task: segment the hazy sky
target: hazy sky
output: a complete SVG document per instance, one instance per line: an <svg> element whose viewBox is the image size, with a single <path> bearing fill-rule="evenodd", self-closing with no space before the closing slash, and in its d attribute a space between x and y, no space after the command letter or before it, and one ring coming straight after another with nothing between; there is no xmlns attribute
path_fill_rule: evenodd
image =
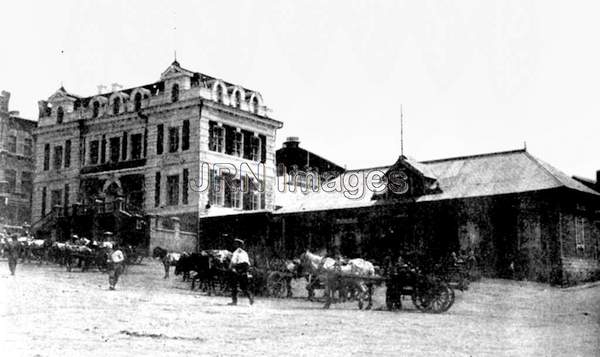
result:
<svg viewBox="0 0 600 357"><path fill-rule="evenodd" d="M521 148L525 140L530 152L568 173L592 177L600 166L600 2L566 1L338 1L47 1L31 2L19 0L4 4L0 24L2 51L0 57L0 88L12 92L11 108L26 117L37 118L37 100L49 97L63 83L67 90L85 97L97 93L96 85L117 82L128 87L154 82L173 59L173 49L184 67L260 91L274 118L284 122L284 128L278 132L278 147L286 136L299 136L304 147L348 168L392 164L400 153L400 104L404 106L406 155L421 160Z"/></svg>

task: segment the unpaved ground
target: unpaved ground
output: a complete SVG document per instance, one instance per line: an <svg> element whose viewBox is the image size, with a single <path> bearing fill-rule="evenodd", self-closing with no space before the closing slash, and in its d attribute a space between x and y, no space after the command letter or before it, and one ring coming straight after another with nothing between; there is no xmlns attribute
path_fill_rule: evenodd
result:
<svg viewBox="0 0 600 357"><path fill-rule="evenodd" d="M487 280L473 284L468 292L458 293L455 305L446 313L440 315L424 314L411 309L396 313L381 311L360 311L351 303L336 305L329 311L321 310L321 304L308 302L302 299L259 299L251 308L243 298L239 307L229 307L227 297L209 297L190 292L178 277L162 280L161 268L155 261L131 267L114 292L107 289L107 276L98 272L66 272L58 266L19 265L16 277L9 276L5 260L0 262L0 356L167 356L171 355L276 356L416 355L437 356L471 355L600 356L600 285L567 289L551 288L540 284ZM376 305L382 306L382 288L377 291Z"/></svg>

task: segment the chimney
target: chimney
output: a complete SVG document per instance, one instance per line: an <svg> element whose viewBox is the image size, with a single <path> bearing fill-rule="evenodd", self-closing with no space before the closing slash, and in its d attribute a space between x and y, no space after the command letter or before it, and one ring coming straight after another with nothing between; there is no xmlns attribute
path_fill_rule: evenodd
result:
<svg viewBox="0 0 600 357"><path fill-rule="evenodd" d="M286 148L298 148L300 142L299 137L295 137L294 136L290 137L287 137L285 142L283 143L283 147Z"/></svg>
<svg viewBox="0 0 600 357"><path fill-rule="evenodd" d="M111 84L112 92L115 92L120 90L124 87L123 86L117 83L113 83Z"/></svg>
<svg viewBox="0 0 600 357"><path fill-rule="evenodd" d="M39 100L41 101L38 101L39 117L40 118L47 116L48 116L48 102L43 100Z"/></svg>
<svg viewBox="0 0 600 357"><path fill-rule="evenodd" d="M2 91L0 95L0 112L8 112L10 96L10 92L4 91Z"/></svg>

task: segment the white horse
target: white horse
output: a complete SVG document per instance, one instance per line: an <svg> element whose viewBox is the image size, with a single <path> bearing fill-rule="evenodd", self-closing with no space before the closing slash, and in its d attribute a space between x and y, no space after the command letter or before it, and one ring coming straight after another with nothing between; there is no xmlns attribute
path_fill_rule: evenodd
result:
<svg viewBox="0 0 600 357"><path fill-rule="evenodd" d="M368 303L367 310L372 307L371 289L361 277L371 277L375 275L375 270L373 264L362 259L353 259L342 265L340 262L328 257L324 257L314 254L308 250L300 256L301 265L309 273L320 277L324 283L326 302L324 308L329 308L332 302L334 291L339 290L344 291L348 288L352 288L357 291L358 305L362 309L363 303L363 299L368 298Z"/></svg>

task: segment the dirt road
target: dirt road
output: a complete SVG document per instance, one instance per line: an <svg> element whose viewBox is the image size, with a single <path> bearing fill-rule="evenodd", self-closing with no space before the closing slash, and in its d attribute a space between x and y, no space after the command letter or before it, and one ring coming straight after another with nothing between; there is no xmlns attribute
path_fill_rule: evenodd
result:
<svg viewBox="0 0 600 357"><path fill-rule="evenodd" d="M388 355L467 356L498 355L600 356L600 286L558 289L539 284L489 280L474 283L468 292L458 293L455 305L446 313L440 315L424 314L411 309L395 313L383 311L358 311L355 303L338 304L327 311L321 309L321 304L308 302L302 299L258 299L254 306L249 306L244 298L237 307L226 306L230 299L223 297L208 297L188 290L188 285L180 282L180 277L163 280L160 266L155 262L132 266L114 291L108 291L107 276L98 272L67 272L59 266L19 265L16 277L9 276L6 261L0 261L0 356L168 356L172 355L217 356L307 356ZM383 288L377 291L376 307L383 304ZM301 287L297 285L297 293L303 293Z"/></svg>

